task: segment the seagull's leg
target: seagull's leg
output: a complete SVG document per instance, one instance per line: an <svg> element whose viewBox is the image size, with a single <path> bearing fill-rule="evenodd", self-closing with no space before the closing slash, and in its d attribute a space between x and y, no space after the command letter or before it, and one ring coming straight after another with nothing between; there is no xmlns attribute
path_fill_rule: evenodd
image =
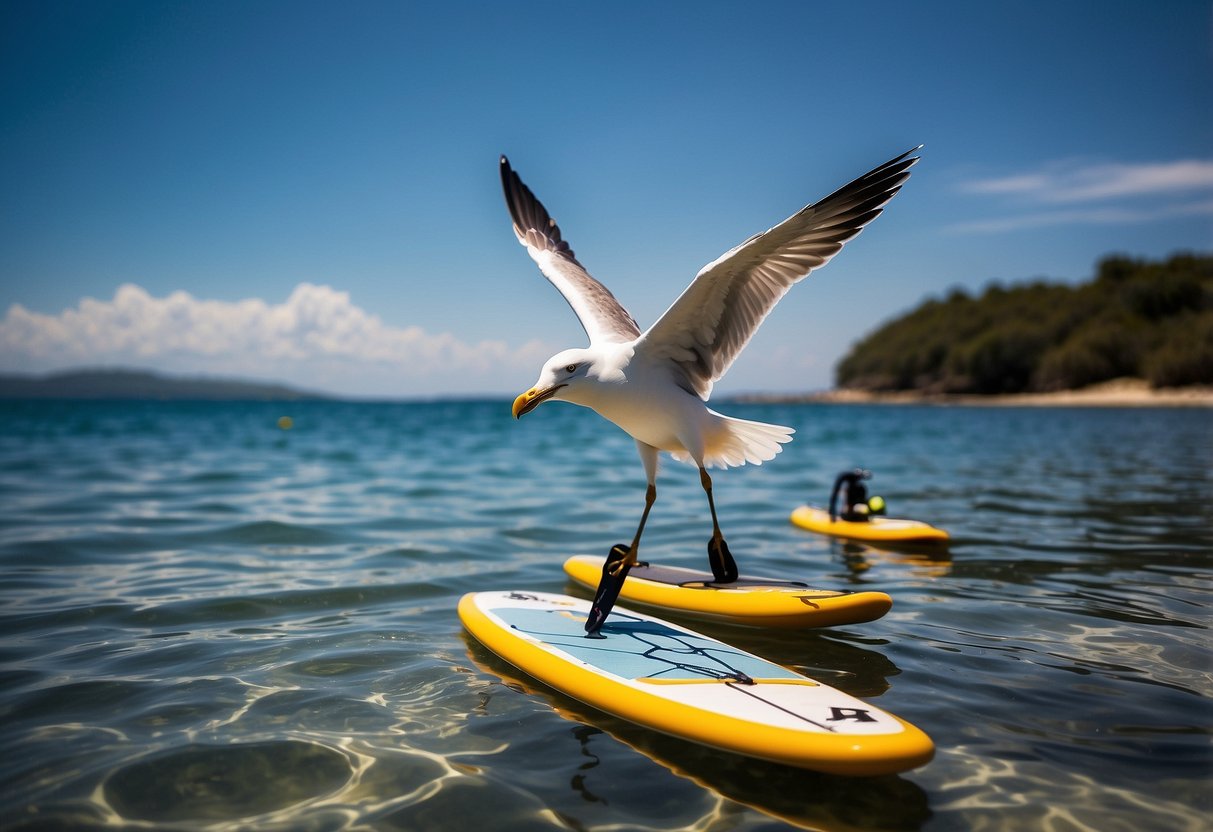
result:
<svg viewBox="0 0 1213 832"><path fill-rule="evenodd" d="M616 544L611 551L619 550L622 554L610 567L609 573L615 577L623 570L636 565L647 565L639 562L637 558L639 543L651 509L656 499L656 492L655 483L650 482L646 488L645 506L636 532L630 547L623 544Z"/></svg>
<svg viewBox="0 0 1213 832"><path fill-rule="evenodd" d="M656 499L655 479L657 471L657 450L651 446L637 441L637 446L646 471L647 483L644 509L631 545L617 544L612 547L603 566L602 573L594 601L585 625L587 637L602 638L599 631L615 603L630 569L638 563L637 556L639 543L651 509Z"/></svg>
<svg viewBox="0 0 1213 832"><path fill-rule="evenodd" d="M720 529L714 504L711 479L704 467L699 465L701 484L707 496L713 527L713 533L708 545L708 555L715 582L720 583L729 583L737 580L739 573L736 565Z"/></svg>

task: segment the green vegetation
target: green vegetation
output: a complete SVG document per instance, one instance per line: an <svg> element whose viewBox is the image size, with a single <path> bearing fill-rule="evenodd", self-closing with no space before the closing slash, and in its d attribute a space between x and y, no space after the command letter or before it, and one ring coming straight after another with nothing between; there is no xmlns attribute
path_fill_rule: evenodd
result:
<svg viewBox="0 0 1213 832"><path fill-rule="evenodd" d="M975 393L990 394L1070 389L1125 376L1145 378L1155 387L1213 384L1213 255L1178 254L1158 263L1114 256L1101 260L1094 280L1076 287L1038 282L1010 288L991 286L978 298L956 289L943 299L933 299L870 334L856 344L835 370L838 387L879 391L914 390L937 393Z"/></svg>

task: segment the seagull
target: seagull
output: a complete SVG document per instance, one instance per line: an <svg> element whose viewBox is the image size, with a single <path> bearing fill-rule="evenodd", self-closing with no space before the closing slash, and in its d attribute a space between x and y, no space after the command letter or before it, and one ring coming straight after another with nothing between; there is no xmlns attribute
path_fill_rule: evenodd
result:
<svg viewBox="0 0 1213 832"><path fill-rule="evenodd" d="M516 420L547 401L564 401L592 409L634 438L647 479L644 508L631 545L618 544L610 550L585 631L596 638L631 567L638 563L639 543L655 500L659 452L697 466L713 524L707 553L715 582L727 584L738 579L738 569L720 530L708 468L760 464L773 458L794 433L793 428L728 417L706 406L715 382L722 378L773 308L792 286L829 260L877 216L906 181L921 145L881 165L767 230L751 237L702 268L687 288L653 325L644 332L612 293L580 264L553 218L502 156L499 162L504 194L517 239L574 311L589 339L589 347L563 350L546 361L534 385L516 398L511 409Z"/></svg>

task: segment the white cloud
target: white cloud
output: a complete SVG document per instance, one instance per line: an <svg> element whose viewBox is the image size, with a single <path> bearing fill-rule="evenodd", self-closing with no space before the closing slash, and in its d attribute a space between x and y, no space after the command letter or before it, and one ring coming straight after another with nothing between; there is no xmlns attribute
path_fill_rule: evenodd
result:
<svg viewBox="0 0 1213 832"><path fill-rule="evenodd" d="M1179 160L1171 162L1134 164L1112 163L1089 164L1073 163L1054 163L1038 171L993 178L973 180L962 185L963 190L975 193L1014 195L1045 203L1073 203L1132 197L1143 197L1213 189L1213 161L1197 160Z"/></svg>
<svg viewBox="0 0 1213 832"><path fill-rule="evenodd" d="M40 314L15 303L0 322L0 368L9 371L43 371L87 365L129 365L171 372L240 376L281 380L314 389L353 394L416 395L448 393L498 392L532 380L531 375L551 350L535 341L517 348L493 339L469 344L447 333L431 333L417 326L393 327L352 303L348 294L326 286L300 283L283 304L273 304L254 298L232 302L198 299L181 290L159 299L133 283L119 286L112 300L82 299L76 307L54 315Z"/></svg>
<svg viewBox="0 0 1213 832"><path fill-rule="evenodd" d="M954 232L1001 232L1064 225L1098 225L1143 223L1171 217L1198 216L1213 216L1213 199L1195 202L1167 205L1148 210L1130 207L1098 206L1071 209L1049 210L952 224L948 229Z"/></svg>
<svg viewBox="0 0 1213 832"><path fill-rule="evenodd" d="M962 222L952 226L951 230L961 232L997 232L1051 226L1082 224L1133 224L1187 216L1205 216L1213 214L1213 201L1204 196L1213 193L1213 160L1187 159L1137 164L1076 161L1058 161L1033 170L996 177L972 179L961 183L958 188L965 193L995 198L1004 215Z"/></svg>

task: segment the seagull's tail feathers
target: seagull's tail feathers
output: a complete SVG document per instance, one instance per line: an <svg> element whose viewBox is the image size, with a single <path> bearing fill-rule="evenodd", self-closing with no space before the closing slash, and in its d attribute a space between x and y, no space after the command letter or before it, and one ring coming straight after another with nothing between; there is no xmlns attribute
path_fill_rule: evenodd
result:
<svg viewBox="0 0 1213 832"><path fill-rule="evenodd" d="M715 419L714 429L707 433L703 457L704 466L710 468L725 468L739 466L748 463L758 465L775 457L782 449L782 445L791 441L794 428L728 417L711 411ZM697 462L689 452L672 453L673 459L693 464Z"/></svg>

